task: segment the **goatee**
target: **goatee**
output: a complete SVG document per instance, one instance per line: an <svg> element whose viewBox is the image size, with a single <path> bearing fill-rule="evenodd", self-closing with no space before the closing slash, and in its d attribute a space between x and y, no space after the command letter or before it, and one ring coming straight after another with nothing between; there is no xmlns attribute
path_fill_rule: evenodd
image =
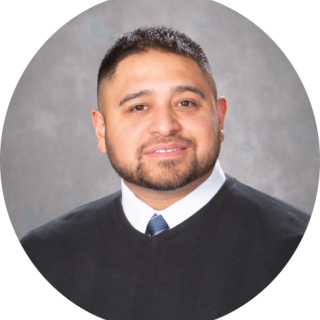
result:
<svg viewBox="0 0 320 320"><path fill-rule="evenodd" d="M116 156L113 146L106 136L105 141L110 162L112 166L122 179L128 182L142 187L159 191L172 191L183 187L202 177L209 172L214 167L220 153L221 139L220 129L218 125L216 134L213 139L214 140L211 146L208 146L208 151L206 155L200 159L197 157L197 150L198 146L196 140L184 138L178 135L167 138L156 138L140 146L136 153L137 165L135 168L130 168L123 160ZM189 157L175 160L173 159L162 159L154 163L147 163L144 156L147 149L155 145L173 143L180 143L188 148Z"/></svg>

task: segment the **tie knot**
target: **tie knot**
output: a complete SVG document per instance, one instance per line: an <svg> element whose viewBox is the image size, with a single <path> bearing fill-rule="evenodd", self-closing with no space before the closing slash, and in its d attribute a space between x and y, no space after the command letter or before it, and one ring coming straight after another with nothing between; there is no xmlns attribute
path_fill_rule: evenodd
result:
<svg viewBox="0 0 320 320"><path fill-rule="evenodd" d="M166 222L162 216L160 215L154 214L152 218L150 220L147 226L147 229L149 233L151 236L155 236L165 231L169 228Z"/></svg>

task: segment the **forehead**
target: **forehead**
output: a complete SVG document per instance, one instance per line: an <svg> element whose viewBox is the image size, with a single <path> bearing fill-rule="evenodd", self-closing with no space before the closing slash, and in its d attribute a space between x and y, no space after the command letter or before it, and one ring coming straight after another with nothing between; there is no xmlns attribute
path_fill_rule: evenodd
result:
<svg viewBox="0 0 320 320"><path fill-rule="evenodd" d="M187 76L190 75L202 77L202 73L197 63L192 58L181 56L177 54L153 50L150 50L139 54L134 54L127 57L118 64L115 74L115 78L121 78L121 76L126 77L127 79L135 77L148 77L163 78L171 77L175 75Z"/></svg>
<svg viewBox="0 0 320 320"><path fill-rule="evenodd" d="M151 89L156 92L170 88L179 85L187 85L200 86L203 90L211 88L198 65L193 59L172 53L150 50L146 52L130 55L119 62L112 80L104 80L101 86L102 96L114 97L129 91Z"/></svg>

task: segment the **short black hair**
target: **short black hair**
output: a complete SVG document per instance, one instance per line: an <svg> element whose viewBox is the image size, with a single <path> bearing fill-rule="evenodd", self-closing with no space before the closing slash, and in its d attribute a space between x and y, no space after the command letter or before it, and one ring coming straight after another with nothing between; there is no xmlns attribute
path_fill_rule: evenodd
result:
<svg viewBox="0 0 320 320"><path fill-rule="evenodd" d="M101 63L98 74L98 83L97 88L99 96L99 87L102 80L105 79L112 80L119 62L129 55L139 53L145 52L151 49L173 53L193 59L198 65L205 77L206 77L212 88L215 103L217 100L217 91L211 68L207 58L202 48L195 42L183 33L171 29L163 26L154 26L152 27L141 27L129 32L127 32L120 36L108 50Z"/></svg>

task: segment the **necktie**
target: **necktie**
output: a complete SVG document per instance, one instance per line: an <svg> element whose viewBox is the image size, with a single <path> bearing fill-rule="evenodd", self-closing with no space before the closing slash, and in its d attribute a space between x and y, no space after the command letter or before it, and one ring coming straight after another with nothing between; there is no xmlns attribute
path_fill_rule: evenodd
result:
<svg viewBox="0 0 320 320"><path fill-rule="evenodd" d="M151 236L155 236L169 229L169 227L164 219L161 215L154 214L150 220L147 226L147 229L149 233Z"/></svg>

